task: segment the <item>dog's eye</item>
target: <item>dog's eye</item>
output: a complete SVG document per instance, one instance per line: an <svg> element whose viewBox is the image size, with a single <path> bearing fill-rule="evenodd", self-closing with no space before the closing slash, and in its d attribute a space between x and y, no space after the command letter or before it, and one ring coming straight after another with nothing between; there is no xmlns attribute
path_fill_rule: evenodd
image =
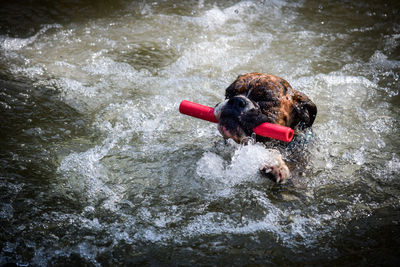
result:
<svg viewBox="0 0 400 267"><path fill-rule="evenodd" d="M238 105L241 109L242 108L246 107L246 101L242 99L239 98L238 101Z"/></svg>

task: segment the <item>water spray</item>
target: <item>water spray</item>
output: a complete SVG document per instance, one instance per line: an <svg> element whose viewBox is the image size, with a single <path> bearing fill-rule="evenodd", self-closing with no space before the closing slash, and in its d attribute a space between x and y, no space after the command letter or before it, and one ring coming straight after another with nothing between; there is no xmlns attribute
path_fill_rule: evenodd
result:
<svg viewBox="0 0 400 267"><path fill-rule="evenodd" d="M287 142L290 142L293 138L294 134L294 130L291 128L276 124L268 123L263 123L254 128L253 127L253 132L258 135L275 139ZM179 109L180 113L215 123L218 123L218 121L215 117L214 112L214 108L213 108L192 102L184 100L180 104Z"/></svg>

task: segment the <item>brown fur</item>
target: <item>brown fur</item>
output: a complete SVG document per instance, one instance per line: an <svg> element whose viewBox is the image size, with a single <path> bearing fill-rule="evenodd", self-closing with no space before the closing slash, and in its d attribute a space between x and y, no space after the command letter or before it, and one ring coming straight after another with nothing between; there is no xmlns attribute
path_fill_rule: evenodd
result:
<svg viewBox="0 0 400 267"><path fill-rule="evenodd" d="M226 90L226 94L225 95L227 99L231 98L237 95L245 95L250 99L259 105L263 114L267 115L268 119L267 122L274 123L294 128L298 126L301 128L309 127L313 124L317 111L315 104L304 94L293 89L289 83L285 80L276 76L259 73L250 73L239 76Z"/></svg>
<svg viewBox="0 0 400 267"><path fill-rule="evenodd" d="M253 134L253 128L264 122L268 122L278 124L296 129L301 129L309 127L313 124L317 113L317 109L314 103L304 94L293 89L289 83L285 80L276 76L259 73L249 73L238 77L226 90L226 100L218 104L215 109L215 116L219 120L218 129L225 139L233 139L236 143L241 143ZM273 166L268 160L259 170L273 181L281 183L285 182L290 175L289 169L279 152L274 156L276 160ZM271 139L257 136L257 141L267 142Z"/></svg>

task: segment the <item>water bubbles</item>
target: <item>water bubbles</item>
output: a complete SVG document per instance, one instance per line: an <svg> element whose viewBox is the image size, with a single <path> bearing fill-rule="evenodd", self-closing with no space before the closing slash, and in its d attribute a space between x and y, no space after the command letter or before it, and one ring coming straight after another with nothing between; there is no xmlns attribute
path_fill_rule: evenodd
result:
<svg viewBox="0 0 400 267"><path fill-rule="evenodd" d="M43 34L50 29L55 28L62 28L62 26L58 24L54 24L50 25L45 25L34 35L30 37L26 38L17 38L5 37L1 36L0 39L0 47L5 50L8 51L20 50L33 43Z"/></svg>
<svg viewBox="0 0 400 267"><path fill-rule="evenodd" d="M332 169L335 165L332 161L328 160L326 163L326 167L328 170Z"/></svg>
<svg viewBox="0 0 400 267"><path fill-rule="evenodd" d="M356 151L353 155L353 159L357 165L361 165L365 164L366 161L364 153L364 149L362 146L361 149Z"/></svg>
<svg viewBox="0 0 400 267"><path fill-rule="evenodd" d="M375 169L375 176L381 181L387 183L391 186L393 185L391 184L397 184L400 182L399 178L400 168L400 159L397 155L393 154L390 159L389 158L386 162Z"/></svg>
<svg viewBox="0 0 400 267"><path fill-rule="evenodd" d="M222 179L224 174L223 168L224 164L224 162L222 158L215 154L207 151L199 161L197 164L197 174L202 177L212 179Z"/></svg>
<svg viewBox="0 0 400 267"><path fill-rule="evenodd" d="M12 206L10 204L2 203L0 205L0 219L6 221L10 221L13 217L14 210Z"/></svg>
<svg viewBox="0 0 400 267"><path fill-rule="evenodd" d="M39 125L37 117L20 120L29 123L11 137L19 141L6 156L9 183L0 183L10 201L0 204L0 219L19 226L6 228L15 231L16 242L6 242L1 254L14 253L22 242L35 249L34 265L57 265L52 261L76 258L90 265L108 265L140 257L158 257L153 251L163 247L175 256L201 255L211 260L206 265L220 264L212 258L216 255L247 254L254 246L260 263L271 262L282 265L301 263L291 261L298 255L311 260L331 257L340 260L342 231L384 207L397 207L400 160L396 153L399 117L396 101L399 63L395 54L399 42L398 25L388 25L381 21L362 28L355 21L363 21L365 14L352 13L351 9L342 8L339 22L332 7L304 2L269 1L228 3L199 1L197 5L181 3L172 8L161 3L132 3L118 14L58 25L45 25L30 38L0 37L0 60L12 77L32 80L28 91L17 95L22 101L14 101L12 95L0 93L0 108L18 114L34 98L37 105L47 106L49 100L40 100L42 87L49 88L57 99L85 118L79 127L88 129L90 134L77 136L68 119L56 128L66 135L53 141L43 139L52 128L48 126L59 120L58 107L50 106L55 115ZM215 125L180 115L177 109L180 100L185 99L212 106L224 98L224 89L240 74L254 71L275 74L286 79L296 88L310 96L319 108L313 135L304 136L310 158L295 158L292 167L299 176L289 185L277 185L259 175L259 167L267 161L274 162L275 152L249 138L240 145L233 143L224 144ZM12 184L38 165L25 154L35 140L40 150L40 160L54 163L44 186L41 177L25 188L12 189ZM28 211L29 223L25 223L20 207L27 203L36 203L37 208ZM308 16L309 5L324 14L324 18ZM13 203L25 195L26 202ZM146 247L154 248L147 256ZM44 240L36 240L40 234Z"/></svg>
<svg viewBox="0 0 400 267"><path fill-rule="evenodd" d="M207 179L211 179L218 184L221 183L225 186L233 186L246 181L259 181L259 168L268 161L270 165L274 165L278 151L267 149L262 144L248 144L244 146L242 145L237 147L230 161L226 161L216 154L209 152L205 153L198 163L196 169L199 176Z"/></svg>
<svg viewBox="0 0 400 267"><path fill-rule="evenodd" d="M242 146L249 145L247 144L252 145L256 144L256 134L254 133L252 133L252 135L248 137L243 138L240 143Z"/></svg>

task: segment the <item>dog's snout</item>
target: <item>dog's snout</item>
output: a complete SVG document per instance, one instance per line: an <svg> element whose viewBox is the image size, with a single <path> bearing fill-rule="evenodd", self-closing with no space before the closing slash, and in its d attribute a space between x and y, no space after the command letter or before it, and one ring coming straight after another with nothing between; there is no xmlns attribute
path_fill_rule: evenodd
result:
<svg viewBox="0 0 400 267"><path fill-rule="evenodd" d="M247 105L247 104L246 100L241 97L235 97L231 98L228 102L228 104L232 106L235 109L240 110L244 109Z"/></svg>

